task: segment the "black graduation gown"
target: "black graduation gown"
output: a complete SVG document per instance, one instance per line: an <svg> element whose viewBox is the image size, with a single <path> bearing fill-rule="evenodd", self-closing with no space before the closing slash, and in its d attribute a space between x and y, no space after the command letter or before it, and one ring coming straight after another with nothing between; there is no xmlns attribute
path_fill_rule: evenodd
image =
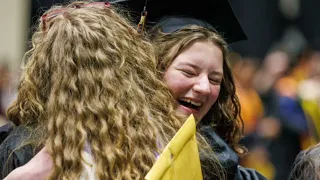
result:
<svg viewBox="0 0 320 180"><path fill-rule="evenodd" d="M19 147L24 140L27 140L30 134L27 128L23 127L15 127L10 133L0 146L0 179L2 179L5 177L12 171L18 167L22 166L32 159L35 154L33 150L32 146L28 145L21 147L20 149ZM19 149L16 150L16 148L19 148Z"/></svg>
<svg viewBox="0 0 320 180"><path fill-rule="evenodd" d="M10 130L11 130L11 124L9 123L0 127L0 145L8 135Z"/></svg>
<svg viewBox="0 0 320 180"><path fill-rule="evenodd" d="M237 155L215 132L213 128L209 126L204 125L200 127L200 131L202 135L206 138L208 142L215 151L218 159L221 164L226 171L227 173L227 179L230 180L267 180L264 176L257 172L256 170L248 168L245 168L239 165L239 159Z"/></svg>

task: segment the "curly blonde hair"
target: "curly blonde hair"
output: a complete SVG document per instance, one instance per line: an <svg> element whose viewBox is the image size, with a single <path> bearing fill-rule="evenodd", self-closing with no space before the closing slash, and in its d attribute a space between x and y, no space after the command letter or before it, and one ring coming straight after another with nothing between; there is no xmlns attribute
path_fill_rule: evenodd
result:
<svg viewBox="0 0 320 180"><path fill-rule="evenodd" d="M207 114L201 121L200 124L206 124L213 127L219 136L220 136L237 152L241 154L245 152L245 148L239 145L239 141L242 136L243 122L240 115L240 105L239 100L236 94L236 89L232 72L229 62L227 58L228 52L228 48L227 44L219 34L208 29L194 25L193 25L182 28L181 30L171 33L164 33L156 29L151 35L157 49L158 64L158 68L163 74L170 65L179 54L195 42L211 42L219 46L223 55L223 81L222 79L220 94L217 100Z"/></svg>
<svg viewBox="0 0 320 180"><path fill-rule="evenodd" d="M25 70L22 75L17 99L7 111L8 117L17 125L32 127L33 131L32 137L36 138L38 148L45 145L54 162L54 167L48 179L79 179L83 169L83 158L81 154L84 148L85 143L89 142L96 166L96 174L99 179L142 179L152 166L156 158L155 154L160 152L159 148L163 148L174 135L183 123L182 119L175 115L175 106L171 94L157 74L155 54L153 45L143 38L123 15L121 10L113 5L108 8L104 7L90 6L82 8L73 8L89 3L77 1L63 7L59 6L53 7L45 13L58 12L55 16L41 21L39 26L32 39L33 47L26 55Z"/></svg>

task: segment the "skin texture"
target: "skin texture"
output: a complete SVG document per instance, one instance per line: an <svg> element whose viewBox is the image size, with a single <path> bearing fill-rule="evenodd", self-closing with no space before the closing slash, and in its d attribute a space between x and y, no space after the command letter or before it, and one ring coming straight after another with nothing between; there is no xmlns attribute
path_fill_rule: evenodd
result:
<svg viewBox="0 0 320 180"><path fill-rule="evenodd" d="M45 147L40 152L25 165L18 168L11 172L4 180L12 180L23 179L28 180L37 179L41 180L47 178L53 167L53 163L51 157L48 153Z"/></svg>
<svg viewBox="0 0 320 180"><path fill-rule="evenodd" d="M199 121L207 114L209 110L216 101L220 92L220 86L223 75L223 61L222 52L219 47L211 42L196 42L192 44L180 54L176 57L164 74L164 80L176 100L178 104L177 111L182 114L188 116L193 113ZM180 102L189 100L200 106L197 108L193 108Z"/></svg>

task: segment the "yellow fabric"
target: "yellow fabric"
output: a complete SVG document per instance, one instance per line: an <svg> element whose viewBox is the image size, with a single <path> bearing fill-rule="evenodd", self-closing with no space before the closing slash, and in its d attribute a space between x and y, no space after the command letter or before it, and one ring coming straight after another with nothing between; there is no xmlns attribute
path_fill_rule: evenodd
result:
<svg viewBox="0 0 320 180"><path fill-rule="evenodd" d="M312 136L308 134L306 135L302 135L300 138L300 142L301 146L300 144L302 150L304 150L308 148L313 145L317 144L317 140Z"/></svg>
<svg viewBox="0 0 320 180"><path fill-rule="evenodd" d="M259 119L263 117L264 111L264 109L262 101L258 94L254 89L250 88L244 89L240 87L237 90L237 94L239 98L241 107L241 116L244 122L244 131L245 135L246 135L252 132L256 129L256 125Z"/></svg>
<svg viewBox="0 0 320 180"><path fill-rule="evenodd" d="M320 109L316 101L314 100L301 100L301 104L305 114L306 114L306 116L309 121L309 128L313 137L317 140L319 141L320 137ZM319 142L313 142L313 144L312 145L317 143ZM311 126L313 127L310 127Z"/></svg>
<svg viewBox="0 0 320 180"><path fill-rule="evenodd" d="M196 126L194 117L195 116L191 115L168 144L144 179L149 180L203 180L202 175L199 155L196 137Z"/></svg>

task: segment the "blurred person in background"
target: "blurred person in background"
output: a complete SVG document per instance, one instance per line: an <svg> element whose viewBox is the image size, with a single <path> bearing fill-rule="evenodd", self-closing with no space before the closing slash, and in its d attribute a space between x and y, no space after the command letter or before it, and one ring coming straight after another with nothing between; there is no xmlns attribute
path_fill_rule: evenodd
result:
<svg viewBox="0 0 320 180"><path fill-rule="evenodd" d="M281 99L276 87L278 80L287 75L290 68L291 60L290 54L281 46L276 45L271 49L262 62L261 66L257 72L256 76L254 78L254 86L262 100L263 106L265 111L263 116L257 125L255 132L247 136L244 142L248 144L248 148L261 151L261 150L265 151L257 154L264 154L270 163L267 163L265 167L265 171L271 173L268 177L275 177L272 179L279 180L286 179L290 171L290 168L296 156L300 150L299 134L287 124L281 111ZM260 166L258 161L254 161L254 158L251 158L254 166Z"/></svg>
<svg viewBox="0 0 320 180"><path fill-rule="evenodd" d="M298 97L306 118L308 131L303 134L302 143L302 149L304 149L311 145L313 145L320 142L320 85L320 52L314 51L310 57L309 64L309 68L307 77L298 84L297 89L297 95Z"/></svg>
<svg viewBox="0 0 320 180"><path fill-rule="evenodd" d="M317 74L317 63L319 60L319 56L314 51L309 49L300 34L296 31L288 31L287 37L284 37L281 46L282 52L287 54L285 58L280 58L272 63L275 69L277 65L284 67L277 77L272 85L269 98L273 97L273 101L265 101L268 102L272 102L272 106L267 102L267 111L272 112L272 116L266 114L266 118L263 118L259 126L260 134L265 140L268 139L267 148L271 161L276 168L276 174L275 179L282 179L286 177L295 157L299 151L319 142L319 123L320 118L318 105L316 105L315 100L306 99L300 94L319 94L317 93L312 93L312 88L302 87L302 82L311 77L317 77L310 74ZM262 94L262 98L269 97ZM288 64L285 66L281 66L284 64ZM303 89L304 93L300 90ZM269 126L271 128L265 128Z"/></svg>
<svg viewBox="0 0 320 180"><path fill-rule="evenodd" d="M286 32L281 41L282 46L287 51L290 58L290 66L284 76L278 79L275 85L275 90L278 95L279 99L279 112L282 117L283 123L299 134L302 138L308 134L308 124L303 108L302 109L300 98L297 92L300 82L305 79L308 75L309 69L309 63L308 62L312 54L308 47L306 40L302 33L296 28L288 28ZM301 143L302 150L305 145L307 141L302 140Z"/></svg>
<svg viewBox="0 0 320 180"><path fill-rule="evenodd" d="M4 63L5 64L0 64L0 144L7 136L11 127L11 124L7 119L5 111L6 111L6 106L8 105L6 99L8 94L7 93L7 92L9 88L10 76L8 66Z"/></svg>
<svg viewBox="0 0 320 180"><path fill-rule="evenodd" d="M241 116L244 122L244 137L241 141L248 149L249 153L240 159L240 164L245 167L253 168L262 174L268 179L274 179L275 170L269 158L270 158L268 153L265 147L254 143L250 137L255 133L258 124L260 120L264 115L264 107L261 99L259 95L255 89L253 85L253 80L257 71L259 67L259 60L254 58L246 57L242 58L239 54L238 56L234 52L230 57L232 60L232 67L235 74L235 80L237 88L237 93L241 106Z"/></svg>
<svg viewBox="0 0 320 180"><path fill-rule="evenodd" d="M301 149L305 149L319 142L319 136L320 128L318 123L320 119L319 110L319 106L317 100L319 90L316 90L318 86L319 66L320 57L318 52L313 49L310 45L297 40L297 34L294 41L296 52L292 51L295 59L292 67L285 77L280 78L275 86L280 98L280 114L284 117L285 123L298 133L300 136L300 143ZM294 37L290 38L294 40Z"/></svg>
<svg viewBox="0 0 320 180"><path fill-rule="evenodd" d="M1 115L3 119L4 118L6 117L5 113L6 109L10 103L7 102L5 97L10 85L10 74L8 66L6 63L1 64L0 62L0 117Z"/></svg>
<svg viewBox="0 0 320 180"><path fill-rule="evenodd" d="M261 98L253 86L253 80L258 69L259 65L259 61L254 58L247 57L245 58L241 58L233 59L232 65L235 75L235 80L237 88L236 92L239 98L241 107L241 116L244 122L244 135L248 135L254 131L259 120L263 117L264 113L264 109Z"/></svg>

